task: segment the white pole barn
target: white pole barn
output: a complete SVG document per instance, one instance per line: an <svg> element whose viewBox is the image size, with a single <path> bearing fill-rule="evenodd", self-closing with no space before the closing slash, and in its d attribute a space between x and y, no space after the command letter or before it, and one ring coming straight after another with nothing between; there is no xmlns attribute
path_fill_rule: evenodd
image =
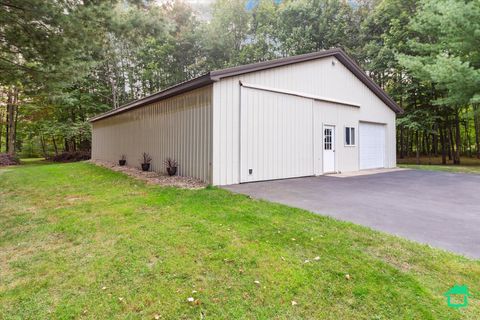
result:
<svg viewBox="0 0 480 320"><path fill-rule="evenodd" d="M396 167L395 117L402 109L377 85L340 48L325 51L214 71L90 119L93 131L92 159L116 162L122 154L126 155L128 166L139 166L141 154L146 151L153 157L152 170L163 172L163 160L169 156L179 162L179 175L195 177L214 185L223 185L380 168Z"/></svg>

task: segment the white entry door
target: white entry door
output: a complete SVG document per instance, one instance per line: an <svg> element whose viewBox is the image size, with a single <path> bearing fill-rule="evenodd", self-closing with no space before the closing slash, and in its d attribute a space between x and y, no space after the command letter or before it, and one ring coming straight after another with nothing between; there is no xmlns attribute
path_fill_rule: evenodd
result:
<svg viewBox="0 0 480 320"><path fill-rule="evenodd" d="M385 165L385 125L381 124L377 124L371 123L361 122L359 128L360 169L366 169L383 168Z"/></svg>
<svg viewBox="0 0 480 320"><path fill-rule="evenodd" d="M328 173L335 172L335 126L324 126L323 145L323 173Z"/></svg>

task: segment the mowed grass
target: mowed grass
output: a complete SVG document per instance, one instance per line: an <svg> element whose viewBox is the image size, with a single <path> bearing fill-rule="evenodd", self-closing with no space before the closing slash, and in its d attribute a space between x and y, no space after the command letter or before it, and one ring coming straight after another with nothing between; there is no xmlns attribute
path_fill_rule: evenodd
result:
<svg viewBox="0 0 480 320"><path fill-rule="evenodd" d="M362 227L285 206L254 200L219 189L183 190L148 185L114 172L85 163L36 165L32 164L0 169L0 319L301 319L478 319L480 312L480 262L387 235ZM467 308L456 310L448 307L443 293L455 284L467 284L472 295ZM188 297L194 297L195 303L188 303Z"/></svg>
<svg viewBox="0 0 480 320"><path fill-rule="evenodd" d="M480 159L475 158L463 157L460 159L461 165L454 165L451 161L447 161L447 165L442 165L441 161L442 161L441 157L421 157L419 166L416 163L416 158L411 158L397 159L399 167L406 168L421 170L450 172L455 173L459 173L480 174Z"/></svg>

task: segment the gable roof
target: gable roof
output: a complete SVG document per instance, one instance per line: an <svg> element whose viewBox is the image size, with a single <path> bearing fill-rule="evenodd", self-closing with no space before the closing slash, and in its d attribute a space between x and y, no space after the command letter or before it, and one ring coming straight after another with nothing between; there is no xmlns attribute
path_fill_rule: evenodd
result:
<svg viewBox="0 0 480 320"><path fill-rule="evenodd" d="M327 57L335 57L389 107L396 113L403 113L403 109L398 106L396 102L367 75L358 65L355 61L351 58L340 48L333 49L316 52L273 60L250 64L224 69L212 71L191 80L180 83L159 92L126 104L120 107L88 119L92 122L134 109L145 105L171 97L196 89L203 87L225 78L268 69L304 62Z"/></svg>

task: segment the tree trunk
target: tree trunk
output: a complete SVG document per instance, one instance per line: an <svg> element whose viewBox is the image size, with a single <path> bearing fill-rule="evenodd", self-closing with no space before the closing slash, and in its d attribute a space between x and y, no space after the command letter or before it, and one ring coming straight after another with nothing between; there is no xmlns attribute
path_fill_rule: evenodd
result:
<svg viewBox="0 0 480 320"><path fill-rule="evenodd" d="M429 136L428 132L425 130L423 134L423 154L428 156L432 155L430 153Z"/></svg>
<svg viewBox="0 0 480 320"><path fill-rule="evenodd" d="M402 126L400 129L400 159L403 159L404 157L404 130Z"/></svg>
<svg viewBox="0 0 480 320"><path fill-rule="evenodd" d="M475 136L476 148L477 158L480 159L480 113L480 105L476 105L475 107L474 105L474 118Z"/></svg>
<svg viewBox="0 0 480 320"><path fill-rule="evenodd" d="M446 165L447 161L446 160L446 153L445 142L445 138L446 132L445 134L445 129L446 128L442 127L440 129L439 127L440 135L441 152L442 158L442 164L445 165Z"/></svg>
<svg viewBox="0 0 480 320"><path fill-rule="evenodd" d="M472 156L471 149L470 139L469 128L469 120L467 116L464 123L466 138L466 144L465 153L470 157Z"/></svg>
<svg viewBox="0 0 480 320"><path fill-rule="evenodd" d="M449 154L448 152L448 160L450 160L450 162L453 158L453 147L454 143L453 134L452 126L450 124L448 127L448 137L449 135L448 145L449 149L448 147Z"/></svg>
<svg viewBox="0 0 480 320"><path fill-rule="evenodd" d="M408 134L407 138L408 138L407 150L408 154L407 157L410 157L412 155L413 151L413 141L414 133L409 131Z"/></svg>
<svg viewBox="0 0 480 320"><path fill-rule="evenodd" d="M52 137L52 142L54 147L55 155L58 155L58 150L55 138L56 137Z"/></svg>
<svg viewBox="0 0 480 320"><path fill-rule="evenodd" d="M2 151L2 142L3 130L4 116L4 112L2 107L0 110L0 154Z"/></svg>
<svg viewBox="0 0 480 320"><path fill-rule="evenodd" d="M19 107L18 102L18 88L15 88L14 91L14 112L15 116L14 121L13 140L14 146L14 152L18 151L17 150L17 132L18 116L19 112L18 111Z"/></svg>
<svg viewBox="0 0 480 320"><path fill-rule="evenodd" d="M42 151L44 158L47 158L46 148L45 143L44 137L42 136L40 136L40 140L42 149Z"/></svg>
<svg viewBox="0 0 480 320"><path fill-rule="evenodd" d="M420 148L419 143L420 145L420 138L418 130L416 133L416 145L417 143L416 150L416 164L419 165L420 163Z"/></svg>
<svg viewBox="0 0 480 320"><path fill-rule="evenodd" d="M8 120L7 124L8 132L7 137L8 135L7 152L8 154L13 155L15 154L15 112L14 97L14 93L12 90L8 90L8 99L7 106Z"/></svg>
<svg viewBox="0 0 480 320"><path fill-rule="evenodd" d="M5 117L5 152L8 153L9 143L9 128L8 124L9 122L9 118L8 107L6 108Z"/></svg>
<svg viewBox="0 0 480 320"><path fill-rule="evenodd" d="M456 146L455 151L454 164L460 164L460 149L461 145L460 128L460 124L458 110L457 111L455 115L455 128L456 132L455 133L455 144Z"/></svg>

